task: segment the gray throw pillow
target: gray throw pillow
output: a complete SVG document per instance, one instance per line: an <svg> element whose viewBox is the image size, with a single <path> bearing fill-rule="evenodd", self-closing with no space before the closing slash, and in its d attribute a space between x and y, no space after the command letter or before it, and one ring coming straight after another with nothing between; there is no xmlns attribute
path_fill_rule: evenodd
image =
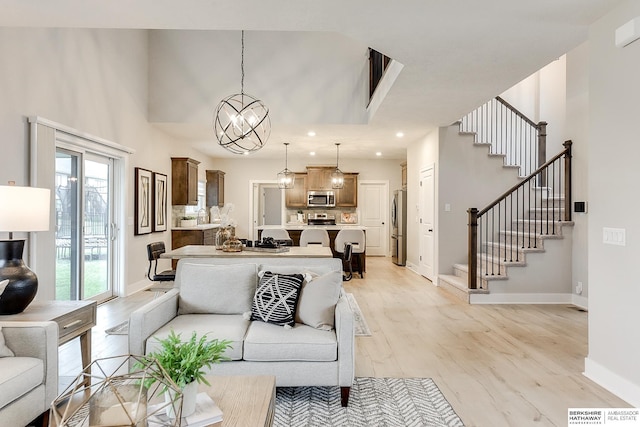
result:
<svg viewBox="0 0 640 427"><path fill-rule="evenodd" d="M305 324L314 328L324 330L330 330L334 328L335 312L335 308L339 298L342 287L342 271L333 271L314 278L303 285L296 313L296 322Z"/></svg>
<svg viewBox="0 0 640 427"><path fill-rule="evenodd" d="M256 320L283 326L293 327L295 324L295 314L297 307L300 291L305 277L301 274L277 274L267 271L262 275L256 291L251 309L251 320Z"/></svg>
<svg viewBox="0 0 640 427"><path fill-rule="evenodd" d="M241 264L219 265L186 263L181 266L179 303L178 314L242 314L251 310L252 300L256 289L257 277L257 264Z"/></svg>
<svg viewBox="0 0 640 427"><path fill-rule="evenodd" d="M15 356L13 352L6 345L4 336L2 332L2 327L0 327L0 357L11 357Z"/></svg>

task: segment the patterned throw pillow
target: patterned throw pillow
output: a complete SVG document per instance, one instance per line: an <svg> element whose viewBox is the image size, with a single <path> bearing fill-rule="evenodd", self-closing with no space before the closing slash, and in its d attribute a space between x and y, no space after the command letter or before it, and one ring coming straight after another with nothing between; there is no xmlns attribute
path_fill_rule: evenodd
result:
<svg viewBox="0 0 640 427"><path fill-rule="evenodd" d="M265 271L261 278L254 296L251 312L251 320L257 320L282 326L295 326L295 314L302 284L305 277L301 274L275 274L269 271Z"/></svg>

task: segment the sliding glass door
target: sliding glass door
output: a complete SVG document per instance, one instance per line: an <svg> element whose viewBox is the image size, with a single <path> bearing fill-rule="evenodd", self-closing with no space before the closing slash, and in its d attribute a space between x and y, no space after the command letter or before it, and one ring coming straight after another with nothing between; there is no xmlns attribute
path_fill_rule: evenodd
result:
<svg viewBox="0 0 640 427"><path fill-rule="evenodd" d="M81 300L85 299L104 300L113 297L113 248L114 226L113 216L114 160L110 157L58 147L56 151L56 181L55 185L56 225L55 231L56 245L56 300Z"/></svg>

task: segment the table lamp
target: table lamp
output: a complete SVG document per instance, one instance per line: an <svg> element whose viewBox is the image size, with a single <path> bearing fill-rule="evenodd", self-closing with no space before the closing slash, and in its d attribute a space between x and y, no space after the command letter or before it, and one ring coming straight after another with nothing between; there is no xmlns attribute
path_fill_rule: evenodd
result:
<svg viewBox="0 0 640 427"><path fill-rule="evenodd" d="M27 267L22 258L25 243L26 239L13 239L13 232L23 232L44 231L49 229L50 217L50 190L39 188L10 185L0 187L0 232L9 232L9 240L0 240L0 315L21 313L31 302L37 293L38 281L36 274Z"/></svg>

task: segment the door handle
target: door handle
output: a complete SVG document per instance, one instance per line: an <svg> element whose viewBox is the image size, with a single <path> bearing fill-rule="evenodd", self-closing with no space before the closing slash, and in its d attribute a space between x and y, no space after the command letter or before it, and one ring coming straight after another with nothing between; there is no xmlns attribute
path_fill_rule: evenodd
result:
<svg viewBox="0 0 640 427"><path fill-rule="evenodd" d="M386 223L384 222L380 223L383 225Z"/></svg>

